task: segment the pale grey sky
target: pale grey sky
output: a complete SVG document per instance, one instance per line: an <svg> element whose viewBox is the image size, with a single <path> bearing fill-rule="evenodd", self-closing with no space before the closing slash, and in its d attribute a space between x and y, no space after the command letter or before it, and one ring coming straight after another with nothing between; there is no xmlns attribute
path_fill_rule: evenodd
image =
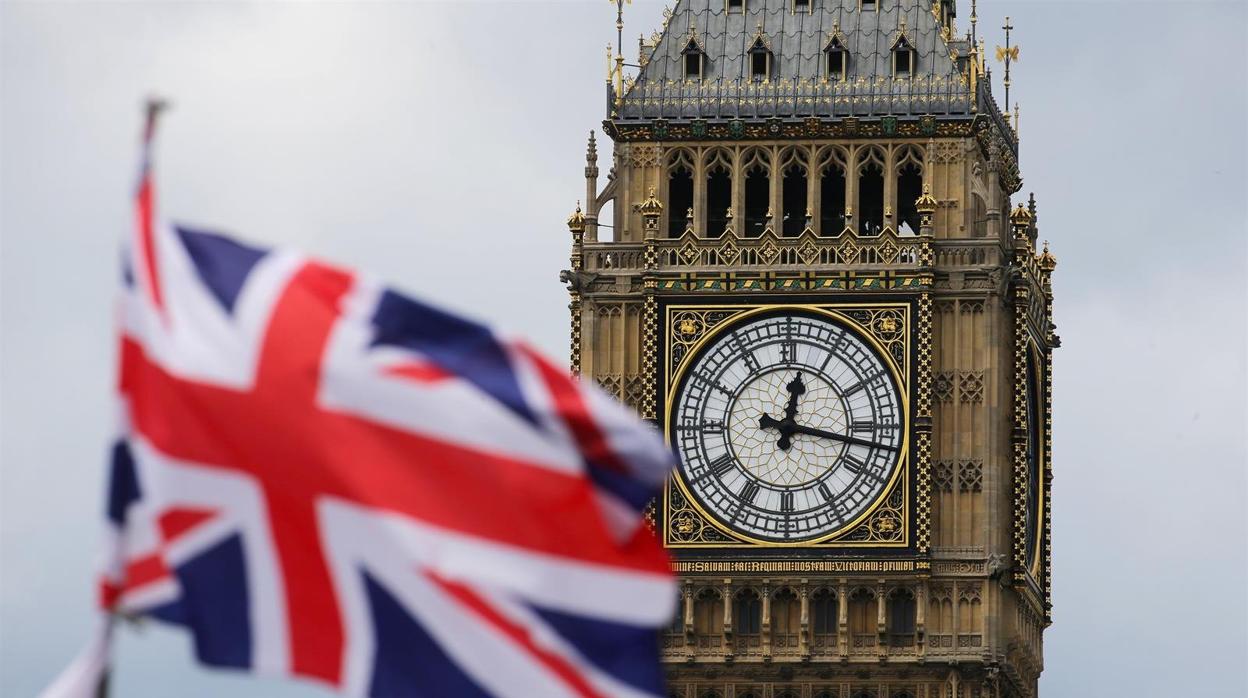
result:
<svg viewBox="0 0 1248 698"><path fill-rule="evenodd" d="M117 275L117 240L127 231L141 96L154 90L174 100L158 149L159 196L168 215L265 243L293 245L373 272L404 288L527 335L556 358L567 353L567 297L557 280L570 243L563 220L583 191L584 140L603 118L604 46L615 37L613 7L603 0L554 3L1 2L0 19L0 695L31 696L76 653L89 631L113 377L112 297ZM1012 94L1022 103L1023 192L1037 192L1042 237L1054 241L1058 329L1064 340L1055 368L1054 625L1046 635L1045 695L1248 696L1248 578L1245 457L1246 243L1246 11L1244 2L980 2L981 32L993 46L1004 15L1011 15L1022 50ZM122 633L115 696L319 696L322 689L238 677L193 666L186 634L152 626ZM641 1L629 8L626 45L657 27L661 4Z"/></svg>

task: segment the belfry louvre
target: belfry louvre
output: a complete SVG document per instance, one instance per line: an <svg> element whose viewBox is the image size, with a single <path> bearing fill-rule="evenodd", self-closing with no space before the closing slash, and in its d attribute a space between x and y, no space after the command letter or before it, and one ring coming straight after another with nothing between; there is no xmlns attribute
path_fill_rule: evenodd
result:
<svg viewBox="0 0 1248 698"><path fill-rule="evenodd" d="M635 71L618 55L609 55L605 131L613 141L610 173L601 178L593 135L587 149L585 201L567 221L572 234L571 267L562 274L571 296L571 366L656 423L680 457L681 466L653 508L652 525L671 553L681 582L680 612L660 638L673 698L987 698L1035 696L1043 663L1043 630L1050 624L1051 352L1059 343L1052 320L1054 255L1039 249L1036 198L1010 200L1020 192L1018 109L1001 112L971 4L970 31L959 37L954 0L681 0L639 50ZM1019 58L1006 22L1002 87L1009 88L1009 61Z"/></svg>

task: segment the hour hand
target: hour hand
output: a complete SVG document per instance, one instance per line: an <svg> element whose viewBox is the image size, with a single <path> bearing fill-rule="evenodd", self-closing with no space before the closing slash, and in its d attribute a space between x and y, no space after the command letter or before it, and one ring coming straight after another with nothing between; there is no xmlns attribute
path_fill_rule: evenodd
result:
<svg viewBox="0 0 1248 698"><path fill-rule="evenodd" d="M786 406L785 415L786 419L791 420L795 419L797 413L799 397L806 391L801 372L798 372L792 381L785 386L790 394L788 402Z"/></svg>
<svg viewBox="0 0 1248 698"><path fill-rule="evenodd" d="M791 446L791 437L797 427L791 419L787 419L783 421L776 420L769 415L764 414L760 417L759 426L763 429L774 428L781 432L776 445L782 450L788 450Z"/></svg>

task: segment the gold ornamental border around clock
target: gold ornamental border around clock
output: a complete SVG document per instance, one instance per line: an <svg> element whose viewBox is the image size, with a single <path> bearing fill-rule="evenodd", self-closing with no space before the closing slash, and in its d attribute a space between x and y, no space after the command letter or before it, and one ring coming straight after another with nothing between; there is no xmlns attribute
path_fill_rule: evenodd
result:
<svg viewBox="0 0 1248 698"><path fill-rule="evenodd" d="M663 416L665 438L671 441L671 409L683 372L704 346L727 328L751 316L788 310L823 314L849 327L879 353L899 385L903 422L903 448L895 471L880 495L859 516L841 528L818 539L796 542L781 542L756 539L724 527L693 498L678 472L664 486L662 513L663 544L669 548L698 549L816 548L909 548L912 542L910 484L912 414L911 395L912 390L913 306L908 301L831 303L673 304L665 306L664 329L664 375L666 391Z"/></svg>

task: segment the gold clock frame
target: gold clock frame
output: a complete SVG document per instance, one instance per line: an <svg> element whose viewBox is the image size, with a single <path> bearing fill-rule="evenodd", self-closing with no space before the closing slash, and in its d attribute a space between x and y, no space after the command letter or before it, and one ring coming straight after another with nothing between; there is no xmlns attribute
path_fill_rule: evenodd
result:
<svg viewBox="0 0 1248 698"><path fill-rule="evenodd" d="M665 306L663 370L665 393L662 417L665 440L671 441L671 411L678 387L693 357L727 328L753 316L788 310L821 314L847 326L881 356L899 388L902 416L903 440L901 454L887 484L869 506L848 523L818 538L789 542L760 539L730 529L705 510L692 495L679 470L665 483L660 507L663 545L671 549L848 548L908 548L913 544L911 478L914 415L911 397L915 377L912 362L916 340L915 306L907 300L870 302L806 303L783 302L670 304ZM689 541L673 535L674 515L681 517L680 525L693 525L703 532L708 526L720 540ZM681 355L673 361L673 343L684 346ZM895 534L880 535L880 527L893 525ZM673 513L673 494L685 505ZM849 314L868 312L865 323ZM900 346L900 361L891 350L895 344ZM692 320L697 326L681 325Z"/></svg>

